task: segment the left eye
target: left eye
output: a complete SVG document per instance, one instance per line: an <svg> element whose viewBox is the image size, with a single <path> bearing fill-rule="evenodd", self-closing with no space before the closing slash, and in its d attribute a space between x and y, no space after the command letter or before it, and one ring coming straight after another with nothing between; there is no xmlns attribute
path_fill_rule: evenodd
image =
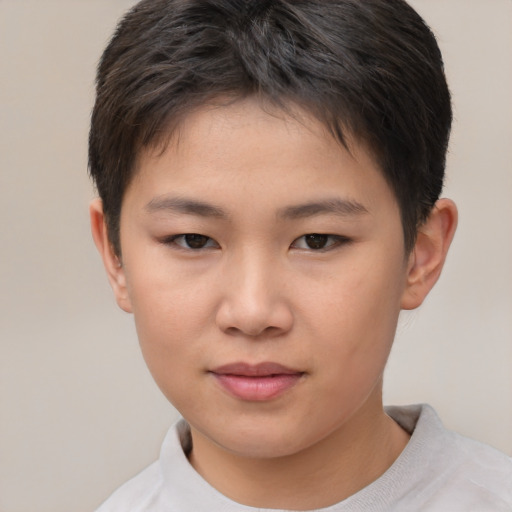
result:
<svg viewBox="0 0 512 512"><path fill-rule="evenodd" d="M291 247L301 249L318 250L316 251L329 249L348 241L348 239L342 236L339 236L324 234L311 233L298 238L292 243Z"/></svg>

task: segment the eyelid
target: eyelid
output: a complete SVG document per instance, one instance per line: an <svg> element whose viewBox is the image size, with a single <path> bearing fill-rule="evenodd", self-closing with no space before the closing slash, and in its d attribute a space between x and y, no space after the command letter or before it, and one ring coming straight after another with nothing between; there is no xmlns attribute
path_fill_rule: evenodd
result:
<svg viewBox="0 0 512 512"><path fill-rule="evenodd" d="M296 249L303 251L316 252L326 252L335 249L352 241L350 238L342 235L335 235L324 233L307 233L294 239L290 247ZM189 252L198 252L221 248L216 240L206 235L199 233L181 233L173 235L166 236L158 241L164 245L171 246L177 249ZM308 246L305 241L308 236L312 236L327 237L327 244L323 247L315 248ZM204 246L194 248L188 245L186 241L186 236L194 236L201 237L207 240ZM302 244L298 243L301 241L305 242ZM184 241L180 244L178 241Z"/></svg>
<svg viewBox="0 0 512 512"><path fill-rule="evenodd" d="M295 239L292 243L290 247L296 249L304 251L315 252L326 252L335 249L352 241L351 239L345 236L341 235L335 235L324 233L308 233ZM303 247L298 247L297 242L301 240L305 241L306 237L311 235L324 236L332 241L324 247L316 249L307 246Z"/></svg>
<svg viewBox="0 0 512 512"><path fill-rule="evenodd" d="M160 242L164 245L172 246L177 249L186 251L191 252L199 252L207 250L215 249L220 247L218 243L212 238L206 235L199 233L181 233L179 234L167 236L161 239ZM186 245L186 243L177 243L180 239L184 241L186 236L196 236L203 237L208 240L205 246L197 248L194 248Z"/></svg>

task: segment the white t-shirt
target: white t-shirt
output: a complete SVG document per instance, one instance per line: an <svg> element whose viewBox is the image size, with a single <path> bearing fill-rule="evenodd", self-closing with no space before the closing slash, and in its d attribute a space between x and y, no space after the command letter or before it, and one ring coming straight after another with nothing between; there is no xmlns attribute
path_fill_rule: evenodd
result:
<svg viewBox="0 0 512 512"><path fill-rule="evenodd" d="M465 438L444 428L434 410L428 404L404 407L388 407L385 411L407 431L412 434L410 441L392 466L376 481L340 503L319 510L323 512L385 512L424 512L428 511L465 512L512 511L512 459L498 451L481 443ZM96 512L264 512L268 510L241 505L229 499L208 484L190 465L185 454L190 447L190 434L188 426L184 420L179 420L169 431L163 443L159 460L118 489Z"/></svg>

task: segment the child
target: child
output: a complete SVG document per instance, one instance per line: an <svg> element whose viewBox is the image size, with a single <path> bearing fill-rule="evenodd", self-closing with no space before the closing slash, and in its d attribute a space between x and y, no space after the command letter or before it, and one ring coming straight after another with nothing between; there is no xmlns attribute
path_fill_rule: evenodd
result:
<svg viewBox="0 0 512 512"><path fill-rule="evenodd" d="M143 354L156 383L184 417L167 434L159 460L118 490L98 511L156 511L327 510L331 511L512 510L512 460L495 450L445 430L429 406L382 408L382 375L392 344L400 310L418 308L439 277L458 219L453 201L440 199L451 120L450 97L436 40L419 16L403 0L143 0L122 20L99 65L96 100L90 134L90 170L101 198L91 204L92 232L120 308L133 313Z"/></svg>

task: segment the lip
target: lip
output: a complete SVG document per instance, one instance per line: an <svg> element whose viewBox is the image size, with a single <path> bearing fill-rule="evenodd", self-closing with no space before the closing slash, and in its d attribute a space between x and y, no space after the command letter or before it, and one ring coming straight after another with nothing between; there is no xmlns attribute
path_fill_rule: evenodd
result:
<svg viewBox="0 0 512 512"><path fill-rule="evenodd" d="M223 389L236 398L247 401L265 401L274 399L282 395L297 384L303 376L304 372L284 366L278 363L270 362L261 363L254 365L242 362L237 362L218 367L210 371L210 372Z"/></svg>

